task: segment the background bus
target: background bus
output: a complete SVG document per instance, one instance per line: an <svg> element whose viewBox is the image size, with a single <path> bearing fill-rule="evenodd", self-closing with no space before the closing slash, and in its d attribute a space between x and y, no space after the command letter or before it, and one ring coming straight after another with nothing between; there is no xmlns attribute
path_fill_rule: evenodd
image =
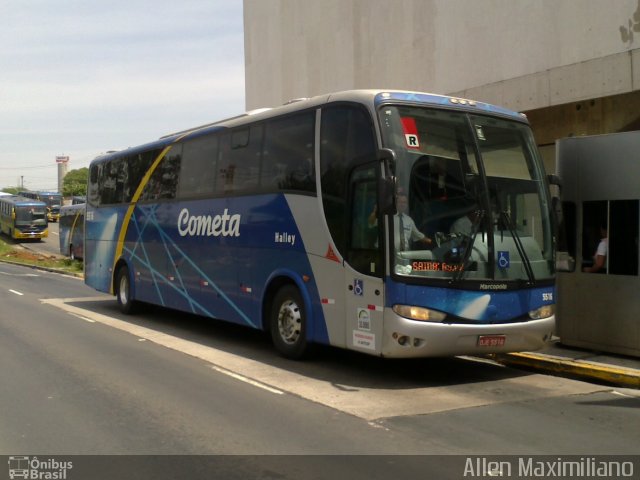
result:
<svg viewBox="0 0 640 480"><path fill-rule="evenodd" d="M41 201L45 203L47 207L47 219L51 222L57 222L59 218L59 214L60 208L63 203L62 195L58 192L36 191L20 191L17 195Z"/></svg>
<svg viewBox="0 0 640 480"><path fill-rule="evenodd" d="M0 196L0 228L3 233L11 238L18 240L36 239L39 240L48 236L47 207L45 203L39 201L14 195L8 196Z"/></svg>
<svg viewBox="0 0 640 480"><path fill-rule="evenodd" d="M95 158L90 167L86 219L85 277L87 285L116 295L122 311L129 312L140 302L152 303L270 331L276 348L287 357L301 357L311 343L326 344L381 356L410 357L487 353L539 349L550 338L555 324L554 244L549 195L542 164L525 116L485 103L416 92L352 91L316 97L166 136L152 143ZM408 213L419 232L402 239L410 222L396 215L396 193L403 194ZM451 231L454 221L468 213L472 218L467 233Z"/></svg>
<svg viewBox="0 0 640 480"><path fill-rule="evenodd" d="M73 204L60 207L59 230L60 253L73 259L82 259L84 255L85 212L86 204Z"/></svg>

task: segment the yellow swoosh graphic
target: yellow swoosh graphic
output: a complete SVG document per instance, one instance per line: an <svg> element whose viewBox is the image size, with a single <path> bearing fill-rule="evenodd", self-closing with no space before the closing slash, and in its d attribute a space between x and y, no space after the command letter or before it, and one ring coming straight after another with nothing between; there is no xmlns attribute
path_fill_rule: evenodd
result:
<svg viewBox="0 0 640 480"><path fill-rule="evenodd" d="M174 141L171 145L165 147L154 161L151 166L145 174L137 188L132 198L122 223L116 247L113 265L111 271L112 276L110 286L110 293L114 295L114 283L115 267L122 254L124 247L124 243L130 220L136 205L144 189L157 167L168 152L172 148L173 144L182 138L182 136Z"/></svg>

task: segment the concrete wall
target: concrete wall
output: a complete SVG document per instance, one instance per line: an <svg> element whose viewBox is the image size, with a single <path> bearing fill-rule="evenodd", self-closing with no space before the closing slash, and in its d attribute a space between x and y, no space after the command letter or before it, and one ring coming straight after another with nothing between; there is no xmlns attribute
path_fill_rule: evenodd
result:
<svg viewBox="0 0 640 480"><path fill-rule="evenodd" d="M398 88L458 95L499 104L522 111L640 90L640 0L244 0L245 32L246 109L277 105L293 98L352 88Z"/></svg>

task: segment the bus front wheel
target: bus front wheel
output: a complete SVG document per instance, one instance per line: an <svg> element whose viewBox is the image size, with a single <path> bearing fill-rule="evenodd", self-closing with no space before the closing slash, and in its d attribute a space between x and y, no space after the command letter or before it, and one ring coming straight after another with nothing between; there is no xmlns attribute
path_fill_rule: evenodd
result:
<svg viewBox="0 0 640 480"><path fill-rule="evenodd" d="M275 347L283 356L293 359L300 359L308 353L309 347L306 337L307 323L307 319L303 301L301 296L297 288L291 285L283 286L277 293L272 304L270 319L270 333Z"/></svg>
<svg viewBox="0 0 640 480"><path fill-rule="evenodd" d="M126 266L119 268L116 281L116 295L120 310L126 314L131 314L135 313L136 307L136 303L132 298L130 277L128 268Z"/></svg>

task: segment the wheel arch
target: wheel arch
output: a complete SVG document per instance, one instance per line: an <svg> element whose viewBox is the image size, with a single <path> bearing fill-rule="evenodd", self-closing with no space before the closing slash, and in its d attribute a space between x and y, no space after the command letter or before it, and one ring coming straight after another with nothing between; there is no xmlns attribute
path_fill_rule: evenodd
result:
<svg viewBox="0 0 640 480"><path fill-rule="evenodd" d="M287 270L280 270L275 272L271 275L266 283L263 295L261 313L261 329L265 331L269 331L270 314L274 299L278 291L286 285L291 285L297 288L303 300L308 326L306 334L309 341L313 341L314 323L315 321L313 311L311 298L306 283L302 277L293 271Z"/></svg>

